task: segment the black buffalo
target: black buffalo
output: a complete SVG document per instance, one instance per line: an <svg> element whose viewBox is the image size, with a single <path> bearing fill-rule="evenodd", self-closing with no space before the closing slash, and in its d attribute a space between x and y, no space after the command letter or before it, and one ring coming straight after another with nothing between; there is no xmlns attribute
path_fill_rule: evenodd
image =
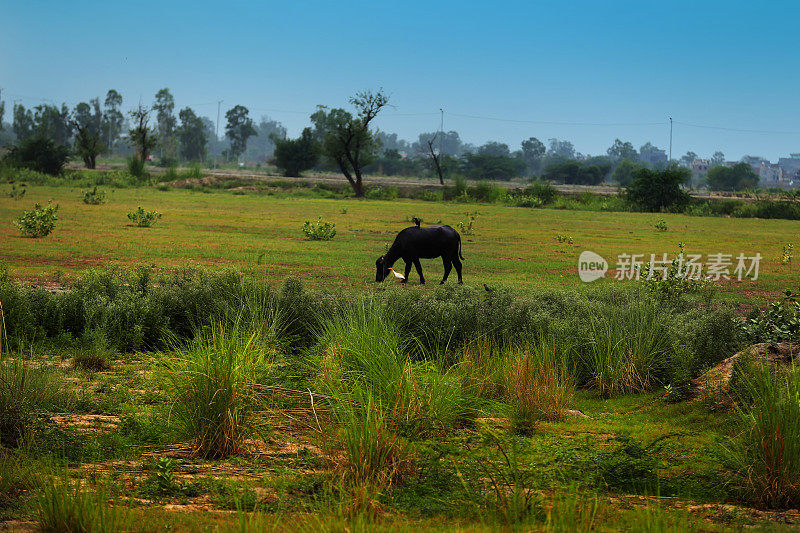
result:
<svg viewBox="0 0 800 533"><path fill-rule="evenodd" d="M444 268L444 274L441 284L446 281L453 265L458 275L458 283L462 284L462 271L461 238L458 232L448 225L443 226L415 227L409 227L399 232L388 252L376 260L376 281L381 282L390 274L389 268L401 257L405 263L405 279L403 283L407 282L413 263L419 275L421 284L425 283L419 259L442 257Z"/></svg>

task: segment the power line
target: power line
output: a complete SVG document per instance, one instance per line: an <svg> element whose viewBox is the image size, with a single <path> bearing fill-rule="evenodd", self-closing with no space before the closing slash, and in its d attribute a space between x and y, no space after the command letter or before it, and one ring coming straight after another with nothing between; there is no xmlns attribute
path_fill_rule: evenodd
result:
<svg viewBox="0 0 800 533"><path fill-rule="evenodd" d="M746 129L735 128L687 123L688 122L675 121L675 124L698 128L715 130L748 133L770 134L793 135L800 135L800 131L786 131L768 130Z"/></svg>
<svg viewBox="0 0 800 533"><path fill-rule="evenodd" d="M607 126L611 127L636 126L664 126L665 122L620 123L595 123L551 121L539 121L501 118L448 112L449 115L458 117L482 120L487 120L503 122L527 124L550 125L577 126Z"/></svg>

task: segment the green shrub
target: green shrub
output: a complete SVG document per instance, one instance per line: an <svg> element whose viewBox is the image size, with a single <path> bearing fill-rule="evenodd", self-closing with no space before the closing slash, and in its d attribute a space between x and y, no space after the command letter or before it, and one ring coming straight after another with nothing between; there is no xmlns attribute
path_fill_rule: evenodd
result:
<svg viewBox="0 0 800 533"><path fill-rule="evenodd" d="M542 204L548 204L552 203L559 193L553 185L545 181L538 180L533 182L523 190L524 194L537 198L541 201Z"/></svg>
<svg viewBox="0 0 800 533"><path fill-rule="evenodd" d="M135 225L139 227L150 227L162 217L162 214L155 211L146 211L140 205L137 210L132 212L127 215L130 221Z"/></svg>
<svg viewBox="0 0 800 533"><path fill-rule="evenodd" d="M185 348L178 349L173 357L165 358L166 372L173 412L177 422L185 435L192 440L195 451L203 457L216 458L238 454L244 450L244 440L258 429L256 414L263 408L263 399L256 387L270 373L277 345L275 329L247 334L238 318L230 326L216 323L199 332L195 340Z"/></svg>
<svg viewBox="0 0 800 533"><path fill-rule="evenodd" d="M39 526L43 532L63 533L108 532L129 530L131 523L129 511L118 507L113 507L108 504L108 494L104 489L96 487L88 487L78 480L71 481L65 477L60 480L51 480L43 484L36 496L36 504Z"/></svg>
<svg viewBox="0 0 800 533"><path fill-rule="evenodd" d="M325 241L330 240L336 235L335 223L326 222L322 222L321 217L318 217L317 223L313 223L309 221L305 221L302 228L304 235L310 240L321 240Z"/></svg>
<svg viewBox="0 0 800 533"><path fill-rule="evenodd" d="M84 204L91 205L100 205L106 201L106 193L103 191L98 191L96 186L90 191L85 191L82 199Z"/></svg>
<svg viewBox="0 0 800 533"><path fill-rule="evenodd" d="M165 171L161 177L161 181L164 182L175 181L179 179L177 168L173 165L174 166L168 166Z"/></svg>
<svg viewBox="0 0 800 533"><path fill-rule="evenodd" d="M542 207L544 204L540 197L528 195L522 194L524 195L520 195L512 197L512 200L517 207L522 207L533 208Z"/></svg>
<svg viewBox="0 0 800 533"><path fill-rule="evenodd" d="M366 192L366 197L370 199L383 200L393 200L397 199L400 195L400 190L396 187L389 187L377 186L379 187L369 188Z"/></svg>
<svg viewBox="0 0 800 533"><path fill-rule="evenodd" d="M625 197L630 204L643 211L654 212L683 209L690 202L690 195L680 187L689 180L691 173L688 169L673 165L661 171L642 168L633 171L633 179L630 185L626 188Z"/></svg>
<svg viewBox="0 0 800 533"><path fill-rule="evenodd" d="M752 311L743 327L745 335L752 343L765 342L776 343L785 341L794 342L800 340L800 307L799 294L787 289L784 293L784 298L780 301L771 303L766 309L760 309Z"/></svg>
<svg viewBox="0 0 800 533"><path fill-rule="evenodd" d="M61 174L70 154L69 146L58 145L52 140L37 136L25 140L16 146L12 146L2 159L3 163L12 167L29 169L33 171L56 176Z"/></svg>
<svg viewBox="0 0 800 533"><path fill-rule="evenodd" d="M466 235L474 235L474 226L475 218L474 216L470 216L468 221L464 222L465 221L460 221L457 225L461 234Z"/></svg>
<svg viewBox="0 0 800 533"><path fill-rule="evenodd" d="M668 226L666 220L660 217L654 225L654 227L656 230L664 232L668 230Z"/></svg>
<svg viewBox="0 0 800 533"><path fill-rule="evenodd" d="M740 374L741 386L747 401L740 403L738 412L745 429L739 438L734 440L731 451L747 496L757 504L773 508L796 507L800 504L800 370L795 368L775 370L766 365L753 363Z"/></svg>
<svg viewBox="0 0 800 533"><path fill-rule="evenodd" d="M130 175L140 180L145 179L149 176L148 175L145 169L145 162L135 155L133 155L126 160L127 170Z"/></svg>
<svg viewBox="0 0 800 533"><path fill-rule="evenodd" d="M48 203L46 206L36 203L33 210L24 212L21 216L14 221L14 225L26 236L33 238L39 238L50 234L55 227L58 218L56 212L59 206Z"/></svg>
<svg viewBox="0 0 800 533"><path fill-rule="evenodd" d="M701 292L708 289L711 281L700 276L699 270L695 273L691 273L686 263L685 243L678 243L679 251L675 258L668 265L659 266L659 270L651 270L649 263L642 268L640 275L640 281L646 288L659 295L666 298L675 298L687 294Z"/></svg>

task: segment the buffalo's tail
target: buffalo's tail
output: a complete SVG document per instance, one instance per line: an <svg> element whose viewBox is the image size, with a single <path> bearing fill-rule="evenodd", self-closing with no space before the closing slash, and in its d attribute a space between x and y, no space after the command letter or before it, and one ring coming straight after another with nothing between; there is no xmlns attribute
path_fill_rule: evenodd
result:
<svg viewBox="0 0 800 533"><path fill-rule="evenodd" d="M459 245L458 250L459 258L462 260L464 260L464 258L461 252L461 239L459 235Z"/></svg>

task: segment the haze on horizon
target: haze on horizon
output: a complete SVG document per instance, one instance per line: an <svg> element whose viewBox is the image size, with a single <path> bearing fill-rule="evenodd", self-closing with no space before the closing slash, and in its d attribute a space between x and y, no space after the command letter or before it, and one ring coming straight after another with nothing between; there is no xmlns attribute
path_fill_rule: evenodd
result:
<svg viewBox="0 0 800 533"><path fill-rule="evenodd" d="M223 100L222 112L237 104L246 105L255 119L265 114L286 126L290 136L297 136L318 104L342 108L357 90L383 88L392 96L391 105L376 121L376 127L412 141L422 132L438 130L443 108L445 130L457 130L464 141L478 145L490 140L505 142L513 149L532 135L544 141L552 137L572 141L578 152L602 155L617 137L638 147L648 141L666 150L669 143L668 116L675 119L673 158L692 150L704 158L721 149L730 161L749 153L774 160L800 150L800 112L796 101L800 80L796 55L800 38L796 25L800 7L789 2L743 5L719 2L652 4L641 2L503 2L488 8L480 2L408 2L398 6L356 2L325 3L231 2L211 7L188 2L109 3L96 1L23 3L6 0L0 4L0 83L7 106L6 122L14 101L30 107L47 100L72 106L116 88L123 96L125 110L139 102L150 104L159 88L168 87L175 96L176 110L189 105L199 114L216 119L218 100Z"/></svg>

